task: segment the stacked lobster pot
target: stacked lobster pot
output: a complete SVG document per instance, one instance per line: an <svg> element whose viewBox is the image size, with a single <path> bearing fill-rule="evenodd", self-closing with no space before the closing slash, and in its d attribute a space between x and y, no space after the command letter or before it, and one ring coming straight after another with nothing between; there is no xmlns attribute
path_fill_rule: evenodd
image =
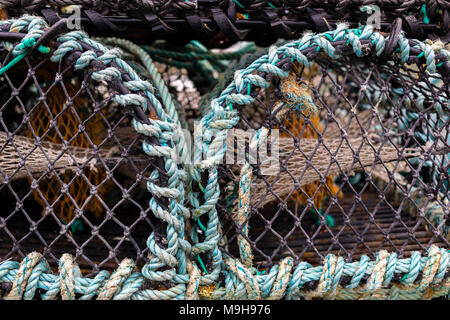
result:
<svg viewBox="0 0 450 320"><path fill-rule="evenodd" d="M86 1L27 1L0 1L0 200L0 297L4 299L217 299L420 299L447 298L450 284L450 86L450 3L443 1L364 1L259 1L247 0L90 2Z"/></svg>

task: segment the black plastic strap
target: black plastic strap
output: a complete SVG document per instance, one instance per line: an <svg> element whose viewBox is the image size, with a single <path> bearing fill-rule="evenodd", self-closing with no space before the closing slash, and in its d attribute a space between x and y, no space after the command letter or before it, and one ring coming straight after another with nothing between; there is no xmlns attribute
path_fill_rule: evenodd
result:
<svg viewBox="0 0 450 320"><path fill-rule="evenodd" d="M41 14L44 18L49 24L50 25L52 25L58 22L61 18L60 18L55 10L51 8L45 8L40 11Z"/></svg>
<svg viewBox="0 0 450 320"><path fill-rule="evenodd" d="M156 14L150 11L147 11L138 10L129 12L130 16L146 22L148 24L149 28L152 32L163 32L168 33L171 29L164 23L162 21Z"/></svg>
<svg viewBox="0 0 450 320"><path fill-rule="evenodd" d="M235 2L232 0L228 0L228 4L226 8L226 13L228 17L232 17L234 20L236 16L236 9Z"/></svg>
<svg viewBox="0 0 450 320"><path fill-rule="evenodd" d="M291 37L292 31L279 17L277 13L273 10L264 10L261 15L261 18L269 23L271 28L274 32L278 38L282 38L287 39Z"/></svg>
<svg viewBox="0 0 450 320"><path fill-rule="evenodd" d="M140 20L145 21L151 26L154 24L159 22L159 19L156 14L153 13L149 11L137 10L131 10L133 11L128 11L127 14L131 17L136 18Z"/></svg>
<svg viewBox="0 0 450 320"><path fill-rule="evenodd" d="M161 23L161 20L157 15L150 11L134 10L136 11L130 11L126 13L131 17L133 17L146 22L150 28L152 32L156 32L160 31L165 32L171 31L170 30L166 25L165 23Z"/></svg>
<svg viewBox="0 0 450 320"><path fill-rule="evenodd" d="M195 12L189 11L191 12L186 12L185 17L187 22L194 32L198 37L204 37L210 33L210 31L206 28L205 27L201 21L200 17Z"/></svg>
<svg viewBox="0 0 450 320"><path fill-rule="evenodd" d="M443 34L448 34L449 31L450 33L450 11L448 10L443 10L442 15L442 19L441 26Z"/></svg>

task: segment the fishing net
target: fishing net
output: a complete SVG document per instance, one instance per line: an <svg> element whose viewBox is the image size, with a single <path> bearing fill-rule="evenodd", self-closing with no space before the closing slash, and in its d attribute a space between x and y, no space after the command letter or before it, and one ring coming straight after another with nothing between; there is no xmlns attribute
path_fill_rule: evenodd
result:
<svg viewBox="0 0 450 320"><path fill-rule="evenodd" d="M49 141L60 144L65 142L74 147L89 148L91 143L96 147L101 141L101 133L106 129L103 125L99 113L92 117L86 130L86 135L77 135L78 128L89 113L85 106L87 101L83 101L80 97L73 98L73 109L67 109L62 101L66 101L75 95L77 89L67 82L64 86L69 96L65 96L62 88L56 87L48 90L46 99L47 107L42 103L34 108L29 114L30 120L26 134L29 138L42 137L44 141ZM86 201L89 195L90 188L89 184L98 187L98 195L102 199L108 190L108 183L100 184L107 176L103 169L92 170L89 168L83 173L88 182L81 176L75 177L72 173L62 174L57 177L52 177L41 181L37 190L33 194L36 201L46 210L46 203L53 204L53 210L65 225L72 220L75 212L75 208L84 206L98 217L103 213L104 209L99 201L94 197L90 201ZM68 196L60 195L62 184L69 184ZM54 130L50 125L53 119L56 123Z"/></svg>
<svg viewBox="0 0 450 320"><path fill-rule="evenodd" d="M339 24L335 30L317 34L305 33L301 39L262 49L243 42L230 49L210 50L195 41L171 51L163 44L141 46L119 38L89 38L85 32L64 30L64 21L51 26L37 16L29 16L0 22L0 195L0 295L9 299L261 299L327 298L332 299L429 299L448 295L450 162L449 101L450 54L442 42L407 38L398 19L388 33L378 32L372 25L350 30L347 24Z"/></svg>

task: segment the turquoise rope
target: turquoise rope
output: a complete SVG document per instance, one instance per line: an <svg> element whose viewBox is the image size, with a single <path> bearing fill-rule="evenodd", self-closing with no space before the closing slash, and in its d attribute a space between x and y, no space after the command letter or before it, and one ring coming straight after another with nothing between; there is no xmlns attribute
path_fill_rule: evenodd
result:
<svg viewBox="0 0 450 320"><path fill-rule="evenodd" d="M243 5L236 0L233 0L234 2L242 8L245 8Z"/></svg>
<svg viewBox="0 0 450 320"><path fill-rule="evenodd" d="M59 276L48 273L49 271L44 258L40 257L38 261L33 264L32 258L28 257L21 263L26 265L25 269L30 270L31 274L28 279L23 277L22 294L30 299L34 297L37 289L41 289L49 293L49 289L54 291L59 288L60 280ZM419 253L414 253L413 257L406 259L397 259L394 253L388 256L385 279L391 279L394 274L403 274L402 280L417 278L420 272L422 272L429 262L436 261L433 254L422 258ZM317 281L323 276L324 266L313 267L302 261L294 270L290 277L289 285L285 292L291 293L291 298L297 297L299 290L307 283ZM74 277L72 285L75 293L81 295L87 299L99 293L102 283L106 282L109 277L107 272L102 271L94 278L85 278L80 275ZM364 255L359 262L343 263L341 267L342 276L353 277L348 288L357 288L364 274L370 275L376 263L369 260ZM145 293L133 287L124 286L124 290L120 288L116 295L121 295L133 299L139 300L149 298L162 298L166 299L175 298L179 290L179 286L172 294L161 291L161 296L157 296L158 290ZM0 264L0 281L13 282L17 277L20 264L13 261L6 261ZM261 292L270 292L274 285L273 278L279 272L275 265L267 275L256 275ZM449 263L449 250L439 249L438 251L441 256L439 266L434 276L433 282L437 283L443 279ZM402 298L410 298L419 297L423 294L422 290L417 290ZM225 288L220 288L216 293L215 298L224 298ZM328 276L330 281L334 280L335 274L331 272ZM141 276L135 272L133 276L136 280ZM50 298L44 294L41 298ZM34 279L32 283L30 286L30 279ZM332 255L328 256L330 260Z"/></svg>
<svg viewBox="0 0 450 320"><path fill-rule="evenodd" d="M227 297L270 298L295 298L304 295L335 295L341 277L351 277L351 286L360 287L363 275L369 275L369 280L364 287L368 294L388 285L395 274L402 275L409 287L388 293L399 299L423 297L425 289L432 285L441 293L448 293L446 273L449 266L449 250L431 246L427 257L422 257L419 252L407 259L397 259L396 255L380 251L375 262L361 258L360 262L344 262L342 258L328 255L323 266L314 267L303 261L295 267L288 261L283 261L286 268L275 266L265 275L256 275L254 268L246 269L237 260L223 259L218 247L219 235L219 221L215 207L220 195L217 170L214 160L222 157L227 147L222 143L226 138L226 130L236 125L239 119L237 112L228 107L228 103L247 104L253 101L252 97L234 92L241 92L249 83L253 86L268 87L269 83L253 71L268 72L278 77L284 77L288 74L275 65L279 55L292 58L300 63L309 63L301 50L314 46L319 47L333 58L339 58L332 44L323 34L306 36L300 40L289 43L256 60L245 70L237 72L234 80L211 105L212 112L202 119L205 136L210 138L204 147L209 156L195 167L197 171L193 173L193 182L198 183L200 170L208 170L208 184L204 187L206 203L196 206L192 216L196 219L206 213L208 218L205 233L205 241L191 246L184 238L184 219L189 217L189 211L183 207L184 195L183 171L173 161L172 138L178 125L172 122L164 107L151 92L149 84L141 80L134 70L122 60L117 50L109 49L90 39L83 32L75 31L58 38L58 47L50 59L56 63L73 50L82 51L80 40L99 51L100 56L88 51L83 52L75 65L76 70L88 68L92 60L103 62L107 67L92 73L92 79L109 81L115 78L120 79L121 72L127 72L131 80L123 84L132 92L126 95L115 95L115 100L122 105L136 105L148 110L147 102L139 93L144 93L154 106L160 120L152 120L150 125L144 125L135 120L132 124L138 132L157 137L161 146L142 145L145 153L164 158L166 170L170 176L168 189L149 183L148 188L152 194L169 198L169 212L165 212L157 203L151 202L150 207L155 216L167 222L168 247L164 249L158 246L152 233L147 242L150 251L154 257L138 272L134 272L135 266L129 259L125 259L114 273L101 272L93 278L84 278L76 272L76 264L70 256L66 255L61 259L59 276L51 274L44 259L40 254L32 253L21 262L5 261L0 264L0 281L13 283L11 298L33 298L38 288L44 291L42 298L51 298L59 294L70 300L72 293L81 295L81 299L90 299L95 296L107 299L183 299L190 276L185 267L189 257L208 252L212 259L212 272L199 278L199 283L203 285L214 283L222 271L226 277L225 285L214 292L213 297L220 299ZM388 42L388 38L373 37L369 26L357 32L346 32L341 28L330 32L334 40L345 37L356 55L361 54L358 39L375 39L373 46L377 48L377 42ZM43 34L42 29L47 27L41 18L28 17L13 23L26 29L36 38ZM141 290L144 279L155 282L169 281L174 285L166 290ZM432 47L416 41L416 47L424 52L428 69L436 66ZM358 298L360 293L348 287L339 294L341 298ZM319 292L309 292L303 288L305 283L318 281ZM157 180L158 172L152 172L150 181ZM422 271L423 277L417 285L414 281ZM14 48L18 56L24 52L23 48ZM112 60L121 70L108 66Z"/></svg>
<svg viewBox="0 0 450 320"><path fill-rule="evenodd" d="M36 42L34 38L28 38L23 41L19 46L19 48L25 49L26 47L26 51L22 53L17 56L5 66L0 69L0 75L2 74L11 68L26 56L29 52L31 47L35 45ZM40 45L39 44L38 50L39 52L44 53L46 54L50 52L50 48Z"/></svg>

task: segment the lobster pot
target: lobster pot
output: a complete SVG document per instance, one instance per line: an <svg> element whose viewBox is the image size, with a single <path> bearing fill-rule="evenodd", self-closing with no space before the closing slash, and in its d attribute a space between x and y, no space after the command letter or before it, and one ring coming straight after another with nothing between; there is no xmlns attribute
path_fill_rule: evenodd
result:
<svg viewBox="0 0 450 320"><path fill-rule="evenodd" d="M399 34L404 47L386 46L384 52L375 50L373 38L360 40L359 47L340 41L330 42L325 50L318 40L321 35L303 39L272 50L235 75L234 80L212 104L214 108L204 123L218 140L220 130L227 130L226 151L218 168L218 181L221 192L217 205L222 237L220 247L226 254L239 260L247 267L253 266L261 272L291 256L295 264L306 262L314 266L319 265L332 254L349 262L365 258L378 259L378 252L385 250L396 253L398 258L409 258L417 251L425 254L433 244L445 250L449 249L449 164L450 154L448 53L443 49L427 62L421 53L426 46L418 41L405 38ZM218 118L233 121L230 129L218 129ZM217 115L218 106L228 111L227 115ZM207 178L203 176L203 186L208 184Z"/></svg>
<svg viewBox="0 0 450 320"><path fill-rule="evenodd" d="M401 19L409 36L425 40L430 35L445 36L449 29L449 13L450 5L445 1L394 1L379 0L370 2L337 0L329 1L287 1L283 0L265 1L245 0L191 1L180 0L172 1L92 1L71 0L62 2L58 1L32 1L26 4L15 1L1 1L2 15L11 18L17 18L24 14L32 14L42 16L51 26L61 19L67 19L72 28L82 28L94 36L119 36L144 44L151 40L166 39L175 45L185 44L193 39L201 40L210 47L217 47L243 40L256 41L258 45L267 46L281 39L298 39L304 31L322 32L334 29L339 22L344 21L348 22L350 27L355 28L361 23L375 26L386 32L394 19Z"/></svg>
<svg viewBox="0 0 450 320"><path fill-rule="evenodd" d="M142 265L148 255L147 238L153 232L160 241L164 236L165 230L162 222L150 213L149 203L150 197L147 188L151 173L157 169L164 173L164 163L159 157L149 156L142 151L143 142L156 143L133 128L134 118L144 122L158 119L158 113L149 107L150 115L146 115L136 104L125 105L120 98L131 92L145 100L147 95L116 80L129 81L136 77L132 69L117 65L114 59L120 56L117 50L91 46L89 42L79 41L74 50L56 62L52 61L60 41L52 38L42 43L41 52L37 46L30 50L10 69L3 72L0 77L1 102L0 161L0 197L3 204L0 214L0 260L21 260L32 251L41 252L52 268L57 267L57 263L63 253L69 253L77 260L83 274L95 273L101 269L112 270L125 257L133 259L137 265ZM3 67L15 58L14 50L20 39L1 43L0 58ZM90 50L90 56L101 57L106 51L105 60L93 59L94 69L88 60L84 66L75 65L83 53ZM11 26L3 24L5 31ZM26 26L21 32L27 32Z"/></svg>

